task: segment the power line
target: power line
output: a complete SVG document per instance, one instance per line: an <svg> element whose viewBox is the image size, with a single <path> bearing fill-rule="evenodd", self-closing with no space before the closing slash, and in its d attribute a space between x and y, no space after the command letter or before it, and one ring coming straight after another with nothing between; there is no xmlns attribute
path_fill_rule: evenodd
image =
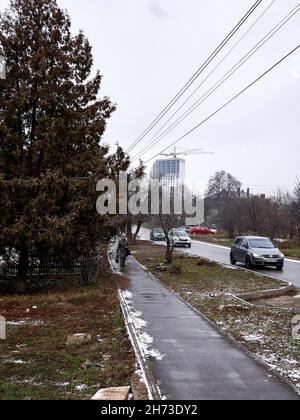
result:
<svg viewBox="0 0 300 420"><path fill-rule="evenodd" d="M199 127L203 125L213 117L233 102L237 99L254 85L257 83L267 75L300 48L300 44L292 50L266 71L257 78L241 91L228 101L219 108L213 113L203 120L193 128L185 134L171 144L144 163L148 163L169 149L198 129Z"/></svg>
<svg viewBox="0 0 300 420"><path fill-rule="evenodd" d="M126 152L128 153L133 150L158 123L165 115L183 95L200 75L208 66L217 55L225 46L240 28L252 14L260 4L264 0L257 0L254 4L245 15L227 36L221 43L217 48L211 55L201 66L188 81L184 86L169 103L163 110L152 122L144 131L131 145Z"/></svg>
<svg viewBox="0 0 300 420"><path fill-rule="evenodd" d="M281 29L299 12L300 8L300 2L296 7L291 10L279 23L252 48L220 79L176 120L158 137L154 138L154 141L150 142L146 149L141 152L133 158L133 162L139 158L144 154L154 147L164 138L186 119L190 115L217 90L232 76L254 55Z"/></svg>
<svg viewBox="0 0 300 420"><path fill-rule="evenodd" d="M149 139L150 143L147 147L147 151L148 149L153 143L157 138L158 135L167 125L178 113L188 102L205 83L210 77L220 66L242 41L247 35L255 26L265 15L274 4L278 0L273 0L267 7L263 12L247 30L243 35L234 45L229 51L222 59L212 70L200 84L189 96L182 104L161 127L154 135L150 140ZM138 154L134 156L133 161L139 158L145 152L141 150Z"/></svg>

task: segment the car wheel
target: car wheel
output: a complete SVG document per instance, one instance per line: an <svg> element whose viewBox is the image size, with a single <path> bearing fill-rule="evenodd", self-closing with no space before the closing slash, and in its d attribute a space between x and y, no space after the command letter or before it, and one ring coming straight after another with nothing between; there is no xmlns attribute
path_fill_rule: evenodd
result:
<svg viewBox="0 0 300 420"><path fill-rule="evenodd" d="M252 262L250 256L247 256L246 259L246 268L248 269L252 269L253 267Z"/></svg>
<svg viewBox="0 0 300 420"><path fill-rule="evenodd" d="M232 252L230 256L230 261L232 265L236 265L237 262L236 261L234 258Z"/></svg>
<svg viewBox="0 0 300 420"><path fill-rule="evenodd" d="M282 265L283 266L279 265L281 266L277 266L277 270L279 271L283 271L284 266Z"/></svg>

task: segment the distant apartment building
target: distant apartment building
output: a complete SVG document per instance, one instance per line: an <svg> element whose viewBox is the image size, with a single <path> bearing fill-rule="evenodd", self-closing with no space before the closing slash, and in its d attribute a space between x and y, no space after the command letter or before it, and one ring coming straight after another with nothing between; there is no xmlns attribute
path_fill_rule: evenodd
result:
<svg viewBox="0 0 300 420"><path fill-rule="evenodd" d="M172 159L165 159L157 160L154 164L150 175L152 179L156 179L163 182L166 186L171 187L177 187L185 183L185 179L186 163L184 159L174 158Z"/></svg>

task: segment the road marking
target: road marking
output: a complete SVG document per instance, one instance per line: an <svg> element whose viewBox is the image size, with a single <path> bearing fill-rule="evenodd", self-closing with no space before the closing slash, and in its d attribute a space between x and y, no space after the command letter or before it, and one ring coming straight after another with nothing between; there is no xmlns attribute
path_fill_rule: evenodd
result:
<svg viewBox="0 0 300 420"><path fill-rule="evenodd" d="M300 264L300 261L294 260L293 259L289 259L285 258L285 261L292 262L293 263Z"/></svg>
<svg viewBox="0 0 300 420"><path fill-rule="evenodd" d="M228 247L223 246L209 243L195 240L192 240L193 243L196 243L209 246L214 247L220 248L223 249L230 250L230 248Z"/></svg>

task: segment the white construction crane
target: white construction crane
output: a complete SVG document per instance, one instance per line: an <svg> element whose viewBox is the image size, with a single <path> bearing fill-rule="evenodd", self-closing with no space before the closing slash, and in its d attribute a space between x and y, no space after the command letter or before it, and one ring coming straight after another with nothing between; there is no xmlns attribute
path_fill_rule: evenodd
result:
<svg viewBox="0 0 300 420"><path fill-rule="evenodd" d="M161 156L168 157L169 157L173 156L175 160L176 158L177 160L177 156L181 156L200 155L212 155L216 154L212 152L207 152L205 151L201 148L196 149L192 149L180 148L174 147L174 152L170 153L162 153ZM180 151L178 153L178 150L182 150Z"/></svg>

